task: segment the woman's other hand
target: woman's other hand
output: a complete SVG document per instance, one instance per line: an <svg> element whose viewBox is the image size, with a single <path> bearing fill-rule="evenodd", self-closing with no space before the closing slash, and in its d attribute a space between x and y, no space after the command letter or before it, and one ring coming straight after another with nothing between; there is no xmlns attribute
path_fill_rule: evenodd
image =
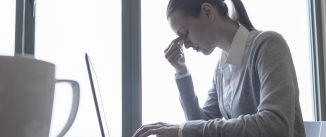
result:
<svg viewBox="0 0 326 137"><path fill-rule="evenodd" d="M179 37L175 39L170 43L170 45L164 50L165 56L165 57L175 69L177 74L183 74L188 72L185 62L185 57L183 51L183 46L182 48L183 42L183 37Z"/></svg>
<svg viewBox="0 0 326 137"><path fill-rule="evenodd" d="M150 124L141 126L134 134L132 137L146 137L152 135L156 135L158 137L178 137L179 125L167 124L168 123L157 122L159 123Z"/></svg>

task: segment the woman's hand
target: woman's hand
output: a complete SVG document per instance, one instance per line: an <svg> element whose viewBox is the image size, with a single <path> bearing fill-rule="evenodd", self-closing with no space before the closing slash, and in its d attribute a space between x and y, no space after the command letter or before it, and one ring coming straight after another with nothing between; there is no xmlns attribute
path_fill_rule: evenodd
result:
<svg viewBox="0 0 326 137"><path fill-rule="evenodd" d="M179 37L175 39L170 43L170 45L164 50L165 56L165 57L175 69L178 75L179 74L183 74L187 72L188 71L185 62L185 57L183 51L183 46L182 48L183 42L183 37Z"/></svg>
<svg viewBox="0 0 326 137"><path fill-rule="evenodd" d="M156 123L147 125L144 125L137 130L132 137L146 137L152 135L156 135L158 137L178 137L179 125L175 125L160 122Z"/></svg>

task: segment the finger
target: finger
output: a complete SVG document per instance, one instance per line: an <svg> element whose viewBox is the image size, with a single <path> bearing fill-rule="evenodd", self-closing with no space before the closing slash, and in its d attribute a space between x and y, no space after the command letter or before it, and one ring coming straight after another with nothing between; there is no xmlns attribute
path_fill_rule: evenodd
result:
<svg viewBox="0 0 326 137"><path fill-rule="evenodd" d="M169 62L173 65L178 63L178 60L183 56L180 54L178 54L174 56L170 58L169 57Z"/></svg>
<svg viewBox="0 0 326 137"><path fill-rule="evenodd" d="M145 130L149 130L149 128L158 128L162 126L167 126L168 124L161 122L155 122L157 123L147 124L149 125L144 125L137 130L134 134L133 137L136 136L134 137L138 136L140 132L144 132Z"/></svg>
<svg viewBox="0 0 326 137"><path fill-rule="evenodd" d="M182 53L176 51L171 54L173 55L170 55L167 59L170 63L174 64L178 62L175 61L182 56Z"/></svg>
<svg viewBox="0 0 326 137"><path fill-rule="evenodd" d="M176 37L178 38L174 39L164 51L165 52L172 46L179 43L179 41L180 41L184 38L180 37Z"/></svg>
<svg viewBox="0 0 326 137"><path fill-rule="evenodd" d="M184 58L184 54L181 49L178 51L174 51L176 52L172 53L172 55L168 58L169 62L175 62L179 59Z"/></svg>
<svg viewBox="0 0 326 137"><path fill-rule="evenodd" d="M148 131L149 130L159 128L163 126L161 125L144 125L142 126L136 131L132 137L140 137L138 136Z"/></svg>
<svg viewBox="0 0 326 137"><path fill-rule="evenodd" d="M179 37L175 39L174 39L164 51L164 53L169 52L167 51L171 50L172 47L181 47L181 46L183 43L183 37Z"/></svg>
<svg viewBox="0 0 326 137"><path fill-rule="evenodd" d="M174 43L172 41L164 51L164 53L166 53Z"/></svg>
<svg viewBox="0 0 326 137"><path fill-rule="evenodd" d="M181 54L182 53L180 49L176 50L174 50L170 52L169 52L165 55L167 59L171 57L172 56L179 54Z"/></svg>
<svg viewBox="0 0 326 137"><path fill-rule="evenodd" d="M179 46L172 46L169 50L165 52L165 56L167 57L171 55L172 53L176 51L181 52L181 47Z"/></svg>
<svg viewBox="0 0 326 137"><path fill-rule="evenodd" d="M160 122L155 122L157 123L148 124L151 125L168 125L166 123Z"/></svg>
<svg viewBox="0 0 326 137"><path fill-rule="evenodd" d="M153 129L161 127L162 126L156 125L144 125L138 129L134 134L133 137L137 137L141 134L142 134L147 131L151 129Z"/></svg>
<svg viewBox="0 0 326 137"><path fill-rule="evenodd" d="M164 132L168 129L165 127L161 127L156 129L151 129L145 132L138 137L146 137L152 135L164 135Z"/></svg>
<svg viewBox="0 0 326 137"><path fill-rule="evenodd" d="M175 54L183 54L183 50L179 48L172 49L171 47L171 51L170 49L165 55L165 58L169 58L171 56Z"/></svg>

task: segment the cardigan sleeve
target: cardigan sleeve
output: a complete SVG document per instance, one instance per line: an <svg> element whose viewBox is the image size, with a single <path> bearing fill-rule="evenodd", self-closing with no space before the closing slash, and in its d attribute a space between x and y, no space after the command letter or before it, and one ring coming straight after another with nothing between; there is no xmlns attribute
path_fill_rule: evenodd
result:
<svg viewBox="0 0 326 137"><path fill-rule="evenodd" d="M200 106L198 103L198 99L195 93L191 75L187 76L176 80L180 95L180 102L182 107L184 111L185 116L187 120L206 120L216 118L221 118L222 116L219 109L218 104L218 99L216 93L216 86L214 85L215 81L215 77L214 79L212 88L208 91L208 96L203 108L200 108Z"/></svg>

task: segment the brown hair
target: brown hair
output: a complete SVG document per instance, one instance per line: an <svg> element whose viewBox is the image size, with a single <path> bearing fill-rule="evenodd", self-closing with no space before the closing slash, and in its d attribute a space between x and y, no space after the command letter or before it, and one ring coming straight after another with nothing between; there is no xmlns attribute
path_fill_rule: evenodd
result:
<svg viewBox="0 0 326 137"><path fill-rule="evenodd" d="M204 3L208 3L212 5L217 8L217 9L222 15L227 16L228 16L228 8L224 1L225 0L170 0L167 9L167 16L170 16L171 13L177 9L182 10L184 14L183 15L196 17L199 16L201 9L201 5ZM244 6L241 0L231 0L234 6L235 10L235 14L234 19L244 26L249 30L255 30L255 29L251 22Z"/></svg>

